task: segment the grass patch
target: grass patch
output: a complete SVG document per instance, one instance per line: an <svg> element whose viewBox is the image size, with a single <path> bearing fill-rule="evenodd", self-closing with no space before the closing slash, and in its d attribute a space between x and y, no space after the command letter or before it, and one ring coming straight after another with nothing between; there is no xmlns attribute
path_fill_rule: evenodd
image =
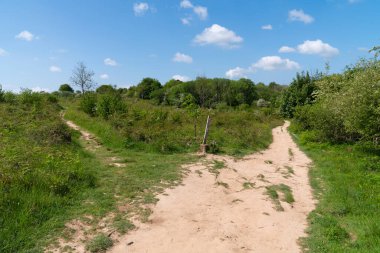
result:
<svg viewBox="0 0 380 253"><path fill-rule="evenodd" d="M119 215L116 215L113 221L113 222L112 226L115 228L118 233L123 234L127 233L130 229L131 230L135 228L135 225L129 221L125 216L124 218L121 214L117 214Z"/></svg>
<svg viewBox="0 0 380 253"><path fill-rule="evenodd" d="M293 161L294 155L294 154L291 148L288 148L288 153L290 162L292 159Z"/></svg>
<svg viewBox="0 0 380 253"><path fill-rule="evenodd" d="M209 169L208 169L210 173L215 174L216 178L220 173L220 170L226 167L224 161L213 160L213 164L211 168L210 166Z"/></svg>
<svg viewBox="0 0 380 253"><path fill-rule="evenodd" d="M291 190L290 187L284 184L278 184L280 185L275 185L267 186L266 189L266 195L268 195L271 199L275 205L275 209L278 211L284 211L284 209L281 204L279 200L286 202L290 204L294 202L295 201ZM282 198L280 199L279 191L280 192L282 193Z"/></svg>
<svg viewBox="0 0 380 253"><path fill-rule="evenodd" d="M92 253L103 252L104 252L109 248L113 246L113 242L111 238L110 238L104 234L100 234L96 236L86 245L86 249Z"/></svg>
<svg viewBox="0 0 380 253"><path fill-rule="evenodd" d="M302 132L296 139L300 146L314 161L314 166L310 171L311 184L318 202L316 209L309 216L309 222L308 237L302 240L302 245L310 252L346 252L350 253L365 252L380 252L380 149L370 144L343 145L334 145L326 143L306 142L307 132Z"/></svg>
<svg viewBox="0 0 380 253"><path fill-rule="evenodd" d="M247 190L250 189L254 188L255 184L256 183L248 182L244 182L243 185L243 189Z"/></svg>
<svg viewBox="0 0 380 253"><path fill-rule="evenodd" d="M280 172L283 176L283 177L287 179L293 176L291 175L294 175L294 169L292 167L288 166L284 166L284 168L279 168L275 171L280 171Z"/></svg>

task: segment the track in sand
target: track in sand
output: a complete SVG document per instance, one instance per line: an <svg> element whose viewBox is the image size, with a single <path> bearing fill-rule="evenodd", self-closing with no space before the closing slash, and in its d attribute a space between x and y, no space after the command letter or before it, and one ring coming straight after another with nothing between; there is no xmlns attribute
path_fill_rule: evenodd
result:
<svg viewBox="0 0 380 253"><path fill-rule="evenodd" d="M203 163L195 164L188 167L188 175L183 179L183 184L173 189L167 189L164 194L158 195L159 201L153 209L149 222L138 224L138 228L121 237L114 247L109 251L114 253L129 252L150 252L154 253L185 252L256 252L265 253L286 252L293 253L301 251L298 241L300 237L306 236L307 220L308 213L313 210L315 205L308 177L308 171L311 161L295 144L287 130L289 122L284 125L273 129L273 142L267 150L250 155L238 160L229 157L208 155ZM284 193L278 190L279 185L289 186L295 201L286 202ZM217 170L210 169L210 164L215 161L225 163L225 168ZM277 190L275 194L278 198L271 198L268 194L268 188Z"/></svg>

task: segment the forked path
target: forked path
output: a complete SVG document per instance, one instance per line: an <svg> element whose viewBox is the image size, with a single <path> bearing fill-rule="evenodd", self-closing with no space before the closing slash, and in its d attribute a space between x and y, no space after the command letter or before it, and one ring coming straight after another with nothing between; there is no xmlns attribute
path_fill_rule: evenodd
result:
<svg viewBox="0 0 380 253"><path fill-rule="evenodd" d="M198 164L191 166L187 177L183 180L183 184L158 196L159 200L153 211L149 222L140 224L138 229L130 232L121 239L110 252L150 252L154 253L183 252L258 252L262 253L286 252L293 253L301 251L298 240L305 235L308 213L313 210L315 204L313 199L308 177L308 169L311 161L295 144L287 130L289 124L287 121L284 126L273 129L273 142L267 150L251 155L239 160L222 156L209 156L205 159L210 162L217 160L225 162L226 168L220 170L218 175L210 171L210 165ZM277 203L267 194L270 187L274 189L282 184L290 187L295 201L291 204L284 201L283 192L277 191L279 199Z"/></svg>

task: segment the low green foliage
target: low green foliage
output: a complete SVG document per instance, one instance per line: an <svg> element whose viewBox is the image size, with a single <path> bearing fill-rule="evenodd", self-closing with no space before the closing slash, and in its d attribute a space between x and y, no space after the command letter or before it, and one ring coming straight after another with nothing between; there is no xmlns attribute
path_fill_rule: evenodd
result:
<svg viewBox="0 0 380 253"><path fill-rule="evenodd" d="M278 184L280 185L275 185L267 186L266 189L267 190L266 193L272 200L275 205L276 210L279 211L284 211L284 209L281 204L279 200L284 201L290 204L294 202L295 201L293 196L292 191L290 187L284 184ZM282 198L280 199L278 192L281 192L282 194Z"/></svg>
<svg viewBox="0 0 380 253"><path fill-rule="evenodd" d="M92 253L103 252L104 252L113 245L113 243L112 239L104 234L100 234L96 236L86 245L86 249Z"/></svg>
<svg viewBox="0 0 380 253"><path fill-rule="evenodd" d="M135 225L129 221L126 217L124 217L120 214L119 214L115 216L112 226L115 228L118 233L123 234L124 234L130 230L134 229L135 227Z"/></svg>
<svg viewBox="0 0 380 253"><path fill-rule="evenodd" d="M346 144L334 145L316 142L312 142L307 138L308 132L300 132L296 139L304 150L315 161L310 173L312 186L319 201L317 207L309 216L310 227L308 231L309 236L303 240L304 247L309 249L308 252L380 252L380 218L378 210L380 210L380 148L370 144L360 144L350 145Z"/></svg>
<svg viewBox="0 0 380 253"><path fill-rule="evenodd" d="M20 95L14 96L15 100L10 103L0 103L0 230L0 252L22 252L26 249L32 249L36 246L36 242L58 227L62 225L62 216L67 215L66 208L76 204L82 191L94 188L97 182L86 156L72 139L72 133L59 117L59 106L50 99L48 94L34 93L26 89Z"/></svg>
<svg viewBox="0 0 380 253"><path fill-rule="evenodd" d="M246 189L251 189L255 187L255 183L249 182L244 182L243 184L243 188Z"/></svg>

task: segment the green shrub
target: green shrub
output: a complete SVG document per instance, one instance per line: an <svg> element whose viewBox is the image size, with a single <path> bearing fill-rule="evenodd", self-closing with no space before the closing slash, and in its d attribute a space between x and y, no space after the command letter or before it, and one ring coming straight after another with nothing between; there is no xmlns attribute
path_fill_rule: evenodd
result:
<svg viewBox="0 0 380 253"><path fill-rule="evenodd" d="M29 89L23 89L19 96L17 98L19 99L20 103L27 105L40 105L43 97L41 93L35 92Z"/></svg>
<svg viewBox="0 0 380 253"><path fill-rule="evenodd" d="M97 99L96 94L90 93L85 93L81 98L80 102L80 106L81 110L91 116L95 116L96 114L96 107Z"/></svg>

